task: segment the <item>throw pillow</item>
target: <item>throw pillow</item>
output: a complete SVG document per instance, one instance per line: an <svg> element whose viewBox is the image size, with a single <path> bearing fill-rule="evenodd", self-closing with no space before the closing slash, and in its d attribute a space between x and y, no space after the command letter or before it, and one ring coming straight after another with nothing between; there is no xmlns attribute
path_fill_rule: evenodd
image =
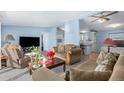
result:
<svg viewBox="0 0 124 93"><path fill-rule="evenodd" d="M63 54L63 52L59 51L55 52L58 54Z"/></svg>
<svg viewBox="0 0 124 93"><path fill-rule="evenodd" d="M116 55L115 57L114 53L107 53L104 58L105 60L109 60L110 62L114 62L114 64L117 60Z"/></svg>
<svg viewBox="0 0 124 93"><path fill-rule="evenodd" d="M65 52L65 46L63 45L59 45L58 48L58 52Z"/></svg>
<svg viewBox="0 0 124 93"><path fill-rule="evenodd" d="M102 63L98 65L95 69L95 71L112 71L113 67L113 63L112 66L109 61L110 60L105 60L101 62Z"/></svg>
<svg viewBox="0 0 124 93"><path fill-rule="evenodd" d="M96 68L95 71L108 71L108 70L112 71L115 64L117 60L116 56L112 53L107 53L109 54L105 54L107 55L103 58L106 60L102 61L101 62Z"/></svg>
<svg viewBox="0 0 124 93"><path fill-rule="evenodd" d="M114 53L113 53L115 57L116 55L116 59L118 59L120 55L119 53Z"/></svg>
<svg viewBox="0 0 124 93"><path fill-rule="evenodd" d="M97 64L100 64L103 60L104 62L105 55L106 57L107 52L101 51L96 61Z"/></svg>
<svg viewBox="0 0 124 93"><path fill-rule="evenodd" d="M110 71L106 71L102 72L98 71L85 71L78 69L70 68L70 80L73 81L105 81L109 80L110 77L112 72Z"/></svg>

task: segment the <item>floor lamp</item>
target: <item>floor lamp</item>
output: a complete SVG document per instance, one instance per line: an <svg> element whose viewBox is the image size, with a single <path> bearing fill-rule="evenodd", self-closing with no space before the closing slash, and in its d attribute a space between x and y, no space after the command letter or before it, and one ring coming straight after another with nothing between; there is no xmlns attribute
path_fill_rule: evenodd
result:
<svg viewBox="0 0 124 93"><path fill-rule="evenodd" d="M108 52L110 52L110 47L115 47L115 42L110 38L106 38L104 41L104 45L108 47Z"/></svg>

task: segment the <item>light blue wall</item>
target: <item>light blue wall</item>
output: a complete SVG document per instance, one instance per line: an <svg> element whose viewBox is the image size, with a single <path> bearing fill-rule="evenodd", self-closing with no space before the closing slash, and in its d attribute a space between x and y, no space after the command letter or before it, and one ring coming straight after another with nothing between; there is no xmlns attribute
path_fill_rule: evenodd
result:
<svg viewBox="0 0 124 93"><path fill-rule="evenodd" d="M1 21L0 23L0 48L1 46Z"/></svg>
<svg viewBox="0 0 124 93"><path fill-rule="evenodd" d="M64 39L65 44L69 44L67 43L79 45L80 37L79 33L80 35L79 21L79 20L71 20L73 21L69 21L65 23L65 41Z"/></svg>
<svg viewBox="0 0 124 93"><path fill-rule="evenodd" d="M106 38L110 36L107 34L112 33L124 32L124 30L116 30L114 31L99 31L97 34L97 51L100 51L101 47L104 46L103 43L105 39Z"/></svg>
<svg viewBox="0 0 124 93"><path fill-rule="evenodd" d="M44 28L38 27L34 27L18 26L2 25L1 33L2 35L2 47L5 44L4 39L7 34L12 34L14 36L15 40L15 42L13 43L19 44L19 38L20 36L35 37L40 37L42 33L43 35L44 33L44 49L46 50L50 50L53 46L57 46L57 31L56 27ZM74 21L69 21L64 24L65 26L65 42L64 42L65 44L69 43L70 44L74 44L79 45L80 38L79 35L79 30L80 32L79 25L79 20L72 20Z"/></svg>
<svg viewBox="0 0 124 93"><path fill-rule="evenodd" d="M46 50L50 50L53 46L57 46L57 42L56 27L48 28L33 27L29 27L15 26L10 26L2 25L1 28L1 33L2 47L4 44L4 38L6 34L12 34L14 37L16 41L14 42L18 44L19 42L19 36L24 36L39 37L42 35L40 34L44 34L44 49ZM80 45L79 44L79 39L80 41L79 32L79 24L78 20L74 20L72 21L66 22L65 25L65 44L69 43L74 44ZM101 51L100 50L103 45L103 43L104 39L108 37L108 33L124 32L124 30L117 30L115 31L101 31L97 33L97 51Z"/></svg>
<svg viewBox="0 0 124 93"><path fill-rule="evenodd" d="M53 28L47 28L33 27L18 26L10 26L2 25L2 30L1 28L2 32L1 35L2 33L2 45L4 45L4 39L7 34L12 34L14 36L15 40L15 42L13 42L18 44L19 42L19 37L22 36L40 37L42 33L43 35L44 33L44 42L45 50L50 50L50 48L56 45L55 41L56 43L55 36L56 38L55 33L57 32L53 32Z"/></svg>
<svg viewBox="0 0 124 93"><path fill-rule="evenodd" d="M57 31L56 27L54 27L50 29L48 36L49 40L48 38L48 44L49 50L53 47L57 46Z"/></svg>

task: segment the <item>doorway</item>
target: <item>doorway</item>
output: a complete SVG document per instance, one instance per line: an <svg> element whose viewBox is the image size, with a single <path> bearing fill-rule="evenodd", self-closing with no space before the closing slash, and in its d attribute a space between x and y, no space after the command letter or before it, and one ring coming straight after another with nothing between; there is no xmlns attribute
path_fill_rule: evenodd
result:
<svg viewBox="0 0 124 93"><path fill-rule="evenodd" d="M41 41L40 39L41 43L41 46L40 47L43 52L44 48L44 41L43 43L44 39L43 41L44 37L43 36L45 35L41 34Z"/></svg>

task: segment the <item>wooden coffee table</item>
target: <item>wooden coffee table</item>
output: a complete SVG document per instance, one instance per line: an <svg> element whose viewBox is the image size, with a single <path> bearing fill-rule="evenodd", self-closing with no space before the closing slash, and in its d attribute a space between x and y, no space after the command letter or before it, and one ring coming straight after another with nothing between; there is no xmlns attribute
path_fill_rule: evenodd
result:
<svg viewBox="0 0 124 93"><path fill-rule="evenodd" d="M64 65L63 66L63 70L65 73L66 66L65 61L58 58L55 58L55 62L52 64L48 64L45 66L49 69L55 68L56 67ZM38 64L40 65L36 68L33 67L32 63L29 63L29 72L31 76L33 72L34 71L39 68L42 67L42 64Z"/></svg>

